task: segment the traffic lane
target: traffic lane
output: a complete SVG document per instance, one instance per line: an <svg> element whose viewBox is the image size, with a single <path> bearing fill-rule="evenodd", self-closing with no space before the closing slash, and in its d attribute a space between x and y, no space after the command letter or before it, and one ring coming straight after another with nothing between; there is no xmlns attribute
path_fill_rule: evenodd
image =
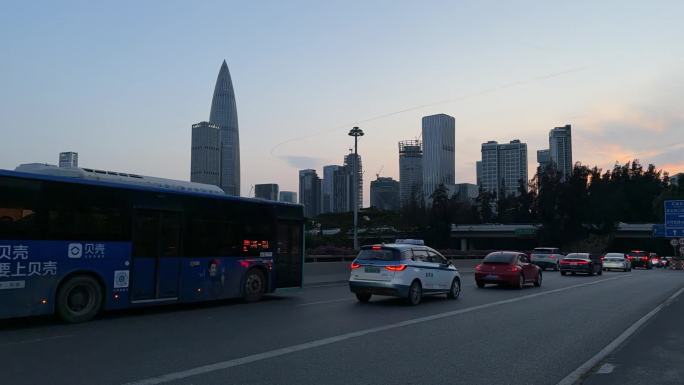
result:
<svg viewBox="0 0 684 385"><path fill-rule="evenodd" d="M584 379L582 383L586 385L643 384L645 378L651 384L681 384L684 380L684 335L681 331L684 314L684 300L681 295L670 304L662 309L651 322L645 325L621 346L595 367L591 374Z"/></svg>
<svg viewBox="0 0 684 385"><path fill-rule="evenodd" d="M599 277L580 277L566 279L547 275L544 288L528 288L522 291L493 288L478 290L466 284L460 300L450 301L440 298L430 298L418 307L403 306L399 299L388 299L372 302L373 307L357 304L346 286L337 286L288 292L282 296L272 296L262 303L242 304L237 301L226 301L211 305L180 306L113 313L102 319L79 325L47 325L25 329L3 331L0 335L3 341L10 340L19 341L59 335L72 336L59 340L46 339L39 342L14 345L11 351L0 352L0 359L10 364L5 374L14 383L40 383L61 380L66 383L119 383L132 378L146 377L182 368L204 365L208 359L218 361L239 357L281 347L370 327L508 298L515 298L527 292L535 292L603 279ZM308 306L298 306L321 298L320 291L326 294L323 298L336 299L350 298L349 301L324 303ZM84 377L77 379L64 377L65 368L77 366ZM36 360L44 362L42 370L36 372L30 363Z"/></svg>
<svg viewBox="0 0 684 385"><path fill-rule="evenodd" d="M529 384L556 383L602 348L624 330L681 286L681 275L661 275L647 273L624 279L607 280L598 284L555 293L404 327L370 334L265 360L181 379L171 384L346 384L350 383L367 384L379 383L388 384ZM614 298L617 292L635 299L629 307ZM656 286L660 289L642 293L642 286Z"/></svg>

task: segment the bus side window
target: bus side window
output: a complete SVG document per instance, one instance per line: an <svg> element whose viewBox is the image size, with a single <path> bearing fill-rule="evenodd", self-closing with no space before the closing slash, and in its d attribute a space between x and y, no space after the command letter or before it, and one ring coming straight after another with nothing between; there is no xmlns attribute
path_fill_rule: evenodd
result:
<svg viewBox="0 0 684 385"><path fill-rule="evenodd" d="M0 239L22 239L41 238L40 223L37 208L37 199L41 186L40 182L23 180L17 180L10 178L0 178Z"/></svg>

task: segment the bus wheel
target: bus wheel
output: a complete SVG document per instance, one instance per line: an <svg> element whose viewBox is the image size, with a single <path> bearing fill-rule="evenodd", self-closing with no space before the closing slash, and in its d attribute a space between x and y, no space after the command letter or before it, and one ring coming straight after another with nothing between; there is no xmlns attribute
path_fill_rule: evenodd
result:
<svg viewBox="0 0 684 385"><path fill-rule="evenodd" d="M87 276L76 276L69 279L61 285L58 291L56 301L56 312L60 319L68 323L75 323L88 321L94 317L101 309L103 297L101 286L94 278Z"/></svg>
<svg viewBox="0 0 684 385"><path fill-rule="evenodd" d="M263 296L266 286L266 281L264 275L260 270L256 269L252 269L247 272L244 283L243 292L243 297L246 302L254 302L260 300Z"/></svg>

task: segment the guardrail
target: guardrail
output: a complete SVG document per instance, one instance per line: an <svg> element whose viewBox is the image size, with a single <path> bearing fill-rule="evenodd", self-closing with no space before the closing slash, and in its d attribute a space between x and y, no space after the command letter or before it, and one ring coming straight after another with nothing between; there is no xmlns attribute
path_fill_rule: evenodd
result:
<svg viewBox="0 0 684 385"><path fill-rule="evenodd" d="M355 259L355 255L305 255L305 261L306 263L345 262L349 262ZM448 255L448 253L445 257L451 260L470 260L481 259L485 256L481 254L465 255Z"/></svg>

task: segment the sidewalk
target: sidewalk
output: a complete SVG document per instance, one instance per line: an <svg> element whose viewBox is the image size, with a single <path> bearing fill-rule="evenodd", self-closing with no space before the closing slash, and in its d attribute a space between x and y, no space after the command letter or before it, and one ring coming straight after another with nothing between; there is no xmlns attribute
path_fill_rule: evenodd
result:
<svg viewBox="0 0 684 385"><path fill-rule="evenodd" d="M581 383L585 385L632 384L684 384L684 293L668 306L662 309L653 319L595 368L595 371Z"/></svg>

